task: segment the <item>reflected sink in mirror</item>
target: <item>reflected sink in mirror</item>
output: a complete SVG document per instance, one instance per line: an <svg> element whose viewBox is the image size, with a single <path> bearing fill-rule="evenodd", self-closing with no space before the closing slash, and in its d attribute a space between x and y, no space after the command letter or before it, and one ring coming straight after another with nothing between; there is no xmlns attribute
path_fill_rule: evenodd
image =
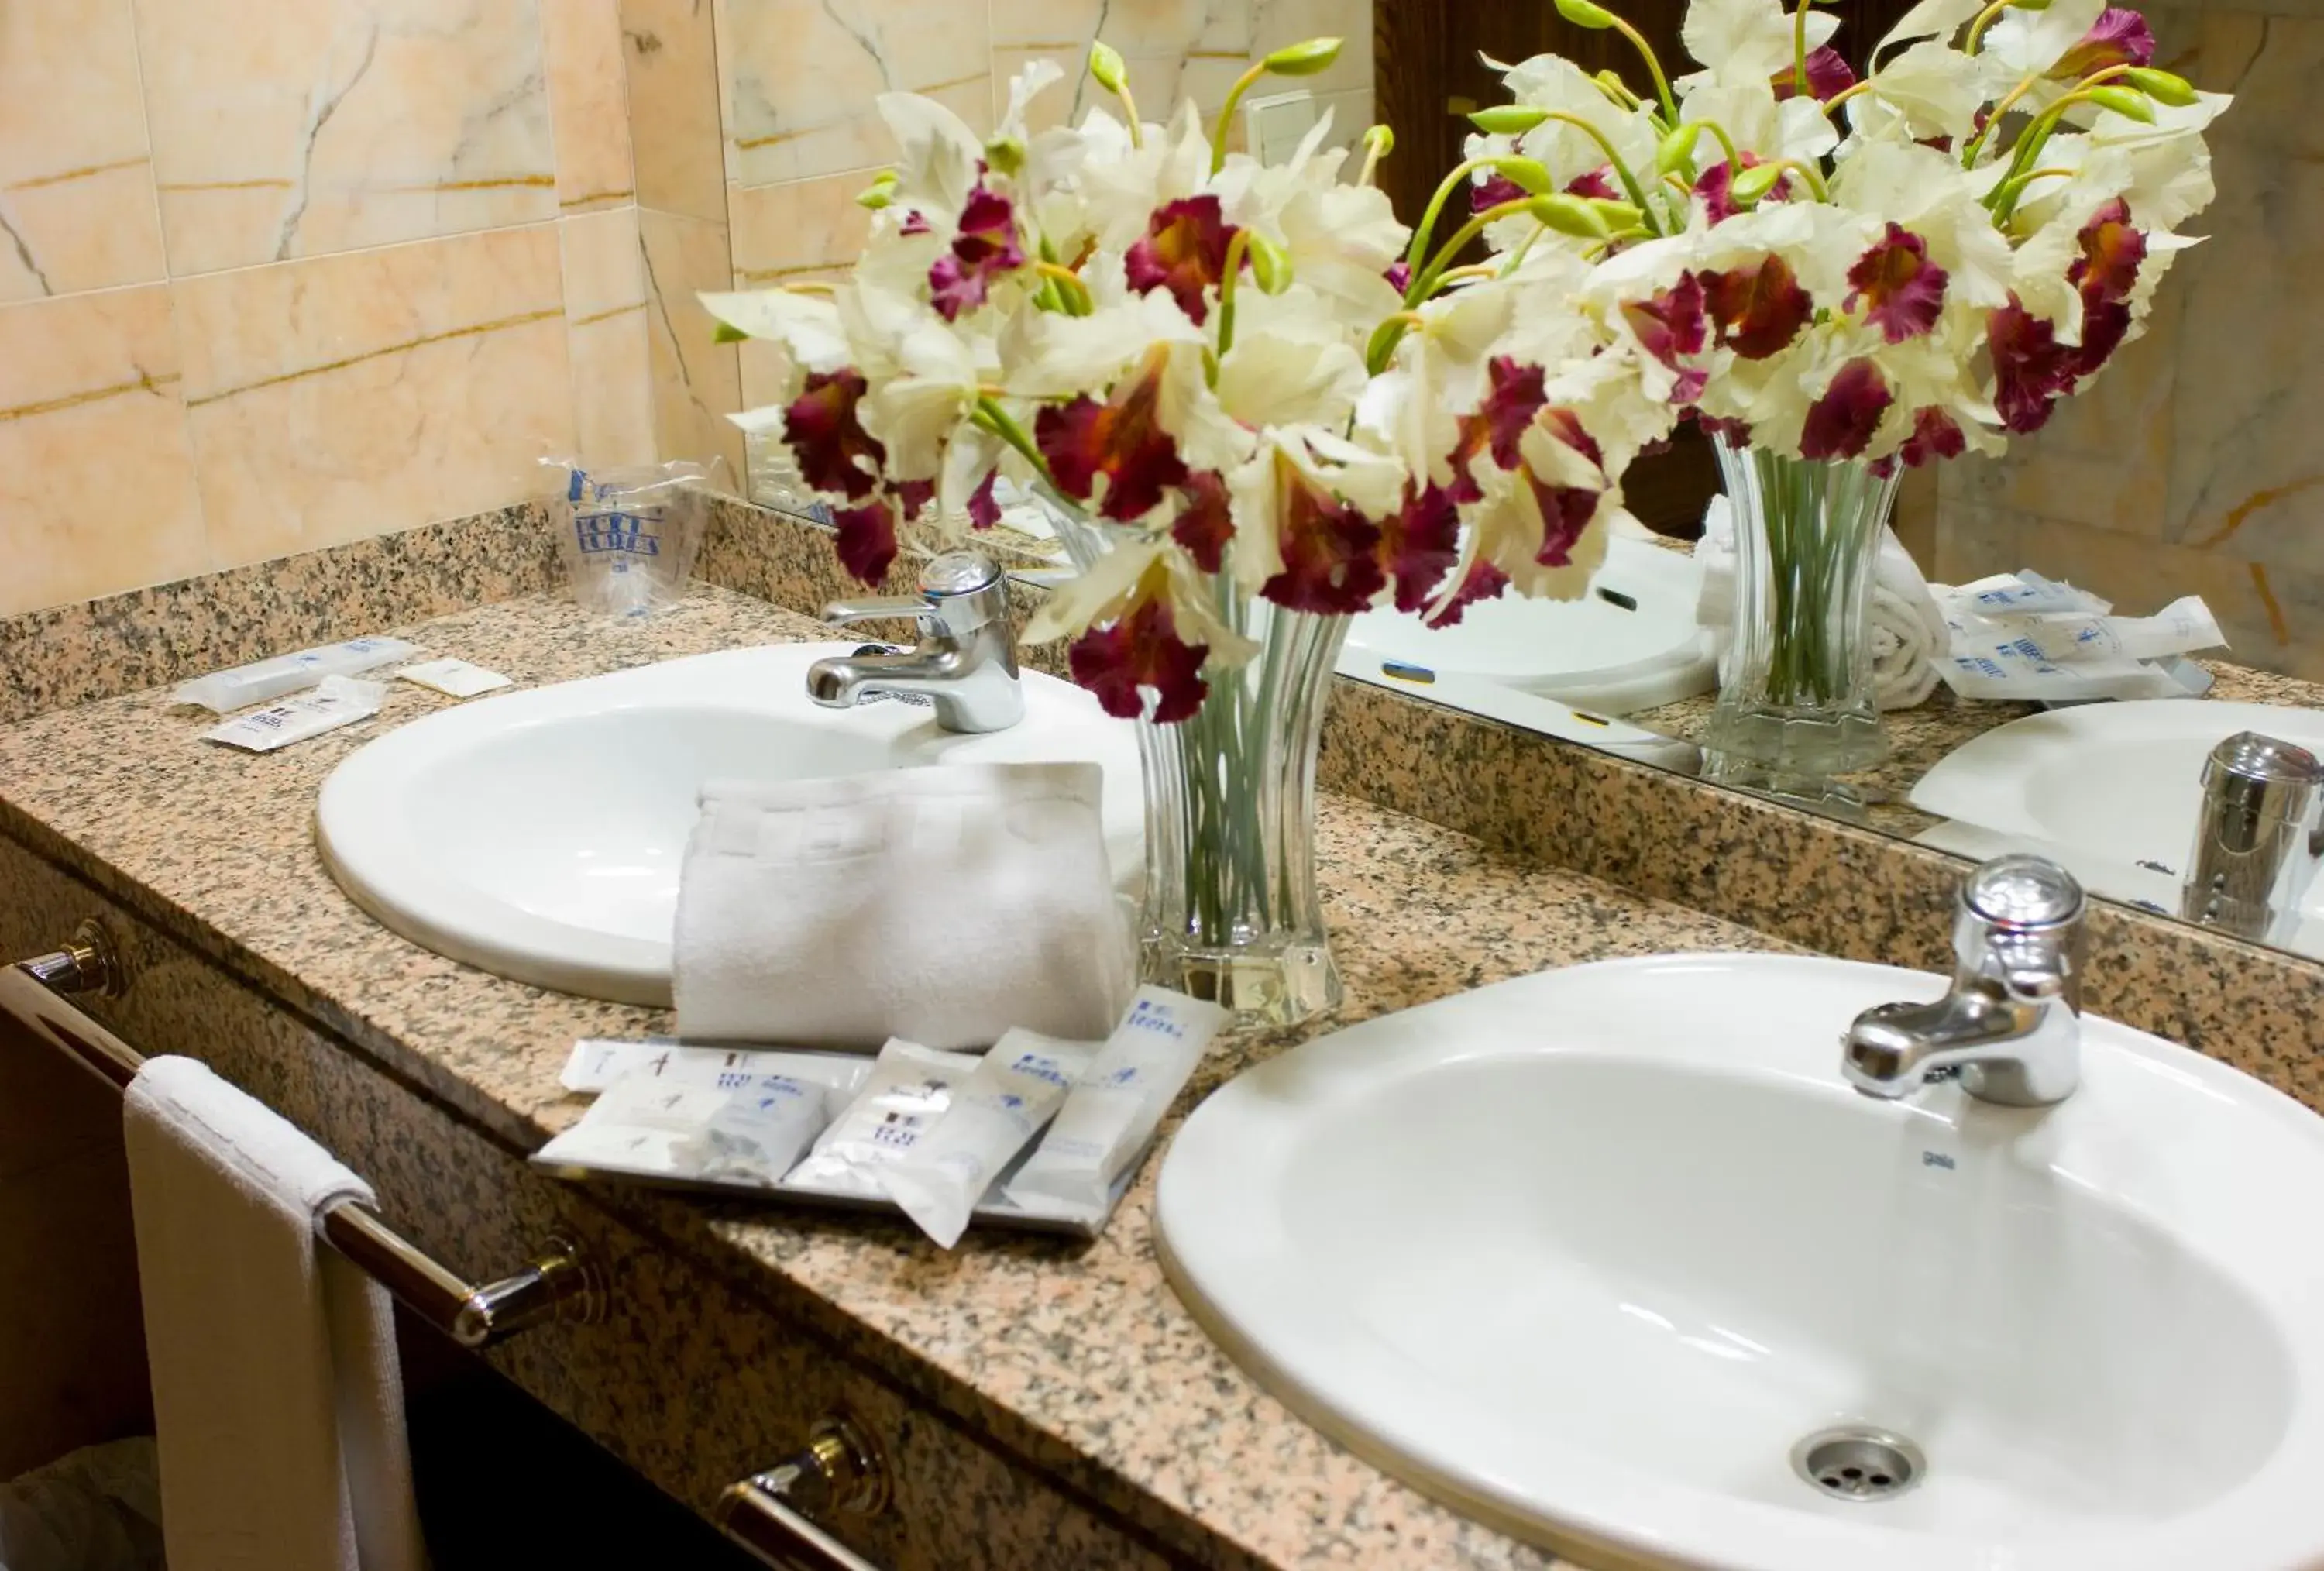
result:
<svg viewBox="0 0 2324 1571"><path fill-rule="evenodd" d="M1912 790L1911 806L1947 820L1916 835L1918 843L1981 860L2011 850L2041 851L2067 865L2090 892L2175 916L2181 911L2181 889L2204 811L2206 758L2222 740L2247 731L2324 753L2324 711L2271 705L2193 700L2154 700L2078 706L2020 718L1979 735L1935 763ZM2242 933L2316 956L2324 950L2324 883L2293 892L2292 908L2267 930Z"/></svg>
<svg viewBox="0 0 2324 1571"><path fill-rule="evenodd" d="M946 762L1092 762L1104 770L1103 822L1118 883L1142 875L1143 814L1135 728L1106 716L1086 691L1036 672L1022 673L1026 718L1004 732L966 736L939 730L927 705L881 698L842 711L815 707L804 686L813 662L857 649L853 642L779 645L678 660L579 681L479 699L404 725L355 753L325 782L317 806L316 834L326 864L350 897L386 926L434 951L516 980L611 1001L660 1006L669 1003L670 941L682 857L703 782L715 779L779 781Z"/></svg>
<svg viewBox="0 0 2324 1571"><path fill-rule="evenodd" d="M1173 1283L1205 1328L1279 1398L1364 1457L1492 1525L1601 1565L1650 1564L1773 1571L2143 1571L2316 1566L2324 1556L2324 1243L2311 1215L2324 1183L2324 1120L2221 1063L2103 1020L2083 1020L2081 1089L2051 1109L1996 1107L1944 1084L1901 1104L1858 1097L1840 1078L1838 1037L1868 1005L1942 994L1939 976L1815 958L1712 955L1603 963L1502 983L1313 1040L1251 1070L1198 1107L1171 1147L1158 1183L1157 1229Z"/></svg>
<svg viewBox="0 0 2324 1571"><path fill-rule="evenodd" d="M1457 624L1432 630L1417 616L1382 607L1356 616L1339 666L1342 673L1370 679L1411 670L1486 681L1617 716L1710 691L1717 680L1713 640L1696 622L1702 572L1690 557L1641 540L1618 534L1609 539L1608 556L1584 596L1572 601L1537 600L1509 595L1468 606Z"/></svg>

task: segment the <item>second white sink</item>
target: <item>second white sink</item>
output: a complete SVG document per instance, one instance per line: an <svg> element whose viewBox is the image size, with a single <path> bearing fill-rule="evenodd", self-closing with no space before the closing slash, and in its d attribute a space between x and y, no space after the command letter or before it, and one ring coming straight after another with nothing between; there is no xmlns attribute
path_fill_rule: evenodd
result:
<svg viewBox="0 0 2324 1571"><path fill-rule="evenodd" d="M1157 1228L1172 1280L1204 1326L1278 1396L1361 1455L1505 1529L1600 1562L1787 1571L2282 1571L2324 1563L2324 1243L2311 1215L2324 1186L2324 1121L2222 1064L2105 1021L2085 1020L2082 1088L2051 1110L1997 1108L1941 1086L1904 1104L1863 1100L1840 1081L1838 1035L1863 1007L1942 993L1940 977L1834 960L1714 955L1589 966L1487 987L1314 1040L1249 1072L1196 1110L1171 1147L1158 1182ZM1877 1431L1904 1449L1800 1448L1833 1432Z"/></svg>
<svg viewBox="0 0 2324 1571"><path fill-rule="evenodd" d="M477 700L403 726L354 753L326 781L317 808L317 836L326 864L351 897L390 928L436 951L518 980L620 1003L669 1004L670 942L681 862L704 781L797 779L952 762L1093 762L1104 769L1104 826L1118 883L1134 883L1142 867L1143 813L1134 727L1106 716L1085 691L1038 673L1025 673L1026 719L1006 732L968 737L940 731L927 706L879 698L845 711L816 707L804 693L807 667L855 643L776 645L679 660L567 684Z"/></svg>

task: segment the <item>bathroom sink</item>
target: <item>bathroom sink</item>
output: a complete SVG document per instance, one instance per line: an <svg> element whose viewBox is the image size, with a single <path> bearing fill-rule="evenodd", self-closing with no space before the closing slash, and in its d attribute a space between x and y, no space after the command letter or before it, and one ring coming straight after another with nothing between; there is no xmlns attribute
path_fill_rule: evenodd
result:
<svg viewBox="0 0 2324 1571"><path fill-rule="evenodd" d="M1587 595L1574 601L1547 601L1508 596L1471 605L1453 626L1430 630L1418 616L1379 608L1355 617L1338 667L1343 674L1369 679L1403 668L1479 679L1617 716L1706 692L1715 685L1716 664L1711 638L1696 623L1701 571L1690 558L1633 538L1616 535Z"/></svg>
<svg viewBox="0 0 2324 1571"><path fill-rule="evenodd" d="M1105 716L1085 691L1039 673L1024 673L1025 719L1007 731L967 736L939 731L927 706L881 698L844 711L816 707L804 692L809 665L858 647L854 642L767 646L684 659L575 682L480 699L407 725L355 752L325 781L317 808L317 838L326 864L350 897L388 927L433 950L518 981L622 1003L669 1004L671 935L682 856L702 783L712 779L782 780L957 762L1094 762L1104 769L1103 820L1118 882L1134 883L1142 867L1142 799L1134 728Z"/></svg>
<svg viewBox="0 0 2324 1571"><path fill-rule="evenodd" d="M1319 1428L1396 1475L1503 1529L1597 1564L1816 1571L2255 1571L2324 1565L2324 1240L2312 1214L2324 1185L2324 1122L2253 1078L2112 1021L2084 1021L2082 1088L2052 1109L1999 1108L1945 1084L1900 1104L1859 1098L1839 1077L1839 1034L1868 1005L1941 994L1938 976L1826 959L1707 955L1601 963L1488 986L1313 1040L1240 1077L1196 1109L1159 1174L1157 1221L1166 1270L1195 1317L1253 1375Z"/></svg>
<svg viewBox="0 0 2324 1571"><path fill-rule="evenodd" d="M1917 835L1918 842L1980 860L2007 850L2035 849L2062 861L2092 892L2176 912L2180 879L2199 824L2204 760L2218 741L2252 730L2316 751L2324 749L2324 712L2291 707L2185 699L2101 702L2044 712L1994 728L1950 753L1926 772L1909 796L1912 806L1950 821ZM2316 905L2308 915L2324 917L2324 905Z"/></svg>

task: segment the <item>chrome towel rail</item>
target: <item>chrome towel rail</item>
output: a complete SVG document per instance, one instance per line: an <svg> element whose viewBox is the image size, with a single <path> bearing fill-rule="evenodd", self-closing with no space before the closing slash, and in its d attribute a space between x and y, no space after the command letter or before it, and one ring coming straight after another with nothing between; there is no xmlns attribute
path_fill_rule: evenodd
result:
<svg viewBox="0 0 2324 1571"><path fill-rule="evenodd" d="M481 1348L530 1326L556 1320L587 1324L602 1317L605 1301L603 1278L577 1247L558 1239L512 1276L474 1285L406 1240L367 1206L353 1200L338 1202L322 1214L318 1232L332 1247L380 1283L410 1311L466 1348ZM118 1088L125 1090L144 1063L143 1056L58 995L118 996L127 983L116 948L100 925L88 920L60 950L0 968L0 1010Z"/></svg>
<svg viewBox="0 0 2324 1571"><path fill-rule="evenodd" d="M811 1519L835 1511L862 1516L876 1514L888 1502L889 1486L884 1459L855 1423L844 1413L819 1419L799 1455L727 1488L714 1508L713 1520L727 1538L777 1571L880 1571Z"/></svg>

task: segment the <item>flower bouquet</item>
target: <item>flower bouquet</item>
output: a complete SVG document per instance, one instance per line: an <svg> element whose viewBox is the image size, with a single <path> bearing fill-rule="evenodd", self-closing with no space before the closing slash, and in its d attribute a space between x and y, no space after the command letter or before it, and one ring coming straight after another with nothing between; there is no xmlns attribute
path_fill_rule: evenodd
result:
<svg viewBox="0 0 2324 1571"><path fill-rule="evenodd" d="M1142 120L1111 49L1093 50L1092 76L1118 100L1068 128L1030 132L1030 105L1061 73L1041 63L1019 75L996 132L980 137L939 104L894 94L879 105L902 155L860 199L874 216L862 258L839 282L705 297L727 332L780 343L790 382L777 404L738 419L786 443L807 483L831 504L841 559L861 579L880 580L912 529L957 535L997 522L1001 484L1047 501L1080 571L1033 615L1028 640L1067 639L1070 672L1108 712L1140 725L1148 812L1144 975L1271 1021L1296 1020L1339 996L1314 884L1314 774L1328 682L1351 614L1385 603L1448 623L1478 599L1504 593L1578 596L1601 556L1627 464L1673 429L1688 387L1665 342L1596 304L1595 273L1649 221L1634 198L1569 190L1537 157L1508 150L1480 162L1513 189L1441 239L1407 230L1370 181L1391 138L1374 126L1358 153L1326 148L1327 120L1282 164L1268 167L1223 146L1238 101L1259 79L1323 69L1339 42L1320 39L1270 54L1240 81L1211 129L1186 106L1165 123ZM1460 258L1485 232L1518 235L1510 257L1481 265ZM1438 212L1470 182L1466 166L1439 191Z"/></svg>
<svg viewBox="0 0 2324 1571"><path fill-rule="evenodd" d="M1622 31L1637 46L1650 85L1644 92L1547 55L1506 69L1512 103L1479 112L1468 151L1474 206L1502 214L1521 192L1499 172L1513 155L1544 166L1559 190L1625 197L1640 216L1608 245L1541 232L1513 215L1488 225L1488 242L1508 257L1552 243L1595 258L1584 299L1660 367L1673 397L1713 435L1738 524L1737 634L1710 739L1712 749L1783 776L1823 777L1877 761L1886 749L1870 695L1868 589L1900 467L2003 448L2008 436L2033 433L2141 329L2157 287L2212 190L2204 130L2229 102L2153 65L2154 42L2139 14L2091 0L1920 0L1876 48L1860 81L1830 42L1837 23L1803 0L1693 0L1683 25L1683 47L1703 69L1673 80L1633 28L1592 0L1556 0L1575 25Z"/></svg>

